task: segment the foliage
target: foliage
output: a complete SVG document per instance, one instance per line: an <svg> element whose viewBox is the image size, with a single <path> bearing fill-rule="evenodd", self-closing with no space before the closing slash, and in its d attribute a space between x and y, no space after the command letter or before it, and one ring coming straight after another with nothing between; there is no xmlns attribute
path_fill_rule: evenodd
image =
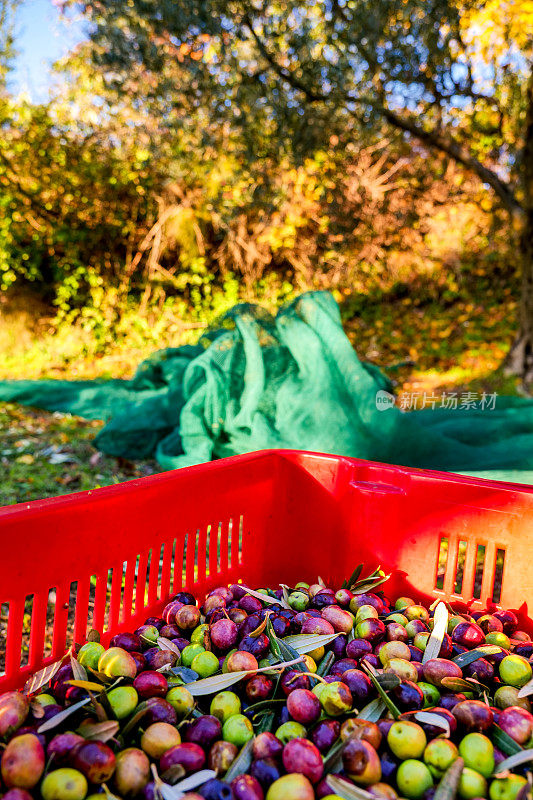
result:
<svg viewBox="0 0 533 800"><path fill-rule="evenodd" d="M100 63L122 71L144 67L152 70L156 80L167 62L186 53L188 62L188 87L208 86L217 115L226 106L226 116L257 105L276 140L301 142L302 127L308 131L306 144L315 149L325 125L350 131L352 139L364 131L381 132L382 124L445 153L487 182L510 212L520 210L516 186L528 72L533 68L533 41L520 31L531 15L529 5L508 0L502 20L498 3L485 2L480 5L469 0L333 0L329 2L290 0L281 4L275 0L257 4L244 0L203 0L199 2L163 2L156 5L137 0L124 4L115 0L99 0L83 5L93 22ZM493 19L500 32L517 37L492 48L484 45L487 37L481 37L482 53L491 75L478 66L476 26ZM503 167L512 173L510 182L501 177Z"/></svg>

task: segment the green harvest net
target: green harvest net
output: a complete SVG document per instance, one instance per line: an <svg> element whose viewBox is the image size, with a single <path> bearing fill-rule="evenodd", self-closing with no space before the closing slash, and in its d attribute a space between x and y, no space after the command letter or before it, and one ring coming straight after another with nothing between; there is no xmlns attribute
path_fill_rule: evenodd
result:
<svg viewBox="0 0 533 800"><path fill-rule="evenodd" d="M201 337L197 345L161 350L140 364L132 380L56 381L0 381L0 400L107 421L94 444L107 454L132 459L154 456L165 470L265 448L292 448L332 453L397 464L453 471L533 484L533 400L497 397L494 409L426 409L405 413L384 394L385 403L376 403L377 393L391 392L391 384L375 365L361 362L343 331L338 306L328 292L307 293L281 308L275 318L258 305L238 304Z"/></svg>

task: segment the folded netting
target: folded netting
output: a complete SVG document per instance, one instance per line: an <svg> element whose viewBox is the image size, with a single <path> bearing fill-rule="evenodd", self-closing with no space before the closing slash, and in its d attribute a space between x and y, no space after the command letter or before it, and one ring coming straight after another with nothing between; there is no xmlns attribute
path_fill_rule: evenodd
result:
<svg viewBox="0 0 533 800"><path fill-rule="evenodd" d="M239 303L201 336L197 345L161 350L142 363L131 380L61 381L0 381L0 400L107 421L94 444L108 454L133 459L154 456L164 469L181 467L231 455L266 448L292 448L340 454L409 466L455 471L533 484L533 400L497 397L493 408L427 409L405 413L395 404L384 407L375 401L379 392L392 392L389 380L376 366L360 361L342 328L339 309L329 292L311 292L282 307L275 317L259 306Z"/></svg>

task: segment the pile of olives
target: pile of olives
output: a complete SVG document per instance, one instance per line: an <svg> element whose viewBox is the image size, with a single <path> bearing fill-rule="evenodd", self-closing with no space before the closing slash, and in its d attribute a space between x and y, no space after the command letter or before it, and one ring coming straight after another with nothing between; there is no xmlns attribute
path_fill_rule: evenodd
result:
<svg viewBox="0 0 533 800"><path fill-rule="evenodd" d="M322 582L254 591L241 584L217 587L200 603L187 590L177 593L158 616L149 618L136 631L117 633L105 648L94 631L83 646L74 646L64 659L33 677L21 691L0 695L0 796L5 800L107 800L138 797L142 800L358 800L368 799L447 800L523 800L531 795L533 751L532 672L533 643L512 611L491 607L484 611L455 610L441 602L428 608L409 597L387 599L378 579L374 587L368 580L335 590Z"/></svg>

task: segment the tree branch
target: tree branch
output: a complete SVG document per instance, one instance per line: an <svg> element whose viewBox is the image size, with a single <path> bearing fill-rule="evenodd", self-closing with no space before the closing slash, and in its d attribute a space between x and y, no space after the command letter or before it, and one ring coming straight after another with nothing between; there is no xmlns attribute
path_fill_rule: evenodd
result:
<svg viewBox="0 0 533 800"><path fill-rule="evenodd" d="M367 104L380 114L393 126L417 138L424 143L441 151L469 170L473 172L485 183L489 185L512 216L523 216L524 210L509 185L498 176L496 172L483 164L477 159L462 145L451 137L436 130L427 130L380 103L367 97L348 97L349 102L358 105ZM280 65L255 30L249 14L245 12L244 23L254 39L261 54L280 78L293 88L303 93L310 102L329 102L330 96L310 88L293 74L291 70ZM350 114L355 117L356 113L348 108Z"/></svg>
<svg viewBox="0 0 533 800"><path fill-rule="evenodd" d="M377 108L388 122L400 129L414 136L423 142L443 152L474 173L485 183L489 184L511 215L521 217L524 213L521 205L509 185L500 178L495 171L487 167L471 155L469 151L453 138L435 130L428 130L415 124L415 123L386 107Z"/></svg>

